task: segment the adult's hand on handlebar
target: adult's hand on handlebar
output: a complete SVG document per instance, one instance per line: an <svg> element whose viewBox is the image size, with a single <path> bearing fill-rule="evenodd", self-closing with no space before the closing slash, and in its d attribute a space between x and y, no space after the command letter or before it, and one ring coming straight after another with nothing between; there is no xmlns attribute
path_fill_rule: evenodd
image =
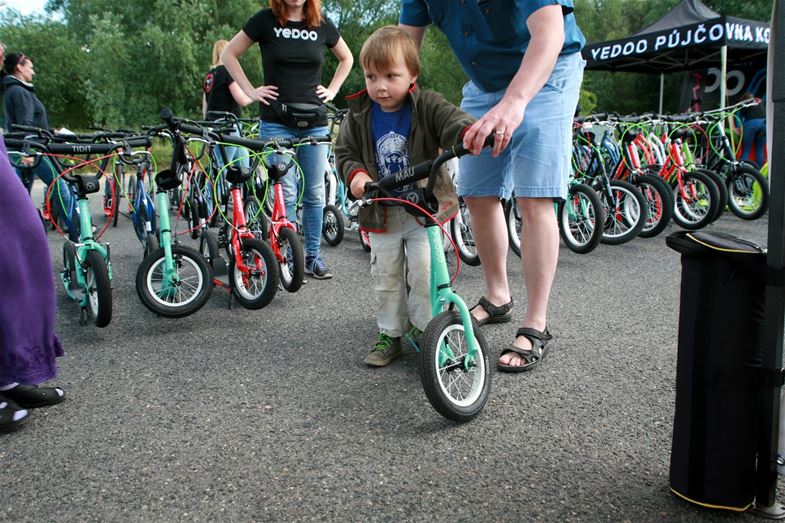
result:
<svg viewBox="0 0 785 523"><path fill-rule="evenodd" d="M270 105L269 100L276 100L278 97L277 86L271 85L262 85L262 86L255 88L251 93L247 93L250 98L254 100L262 103L265 105Z"/></svg>
<svg viewBox="0 0 785 523"><path fill-rule="evenodd" d="M350 190L352 194L355 198L360 199L364 196L365 192L365 188L366 184L372 182L372 180L368 174L363 172L357 172L352 179L350 186Z"/></svg>
<svg viewBox="0 0 785 523"><path fill-rule="evenodd" d="M490 134L494 135L494 144L491 156L495 157L508 146L513 133L521 124L525 107L504 98L470 127L464 136L464 146L477 156L485 143L487 138Z"/></svg>

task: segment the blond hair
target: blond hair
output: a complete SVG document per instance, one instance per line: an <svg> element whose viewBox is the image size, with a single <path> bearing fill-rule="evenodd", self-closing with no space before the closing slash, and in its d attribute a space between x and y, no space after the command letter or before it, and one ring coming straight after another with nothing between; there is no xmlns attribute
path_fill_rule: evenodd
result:
<svg viewBox="0 0 785 523"><path fill-rule="evenodd" d="M212 66L214 67L222 64L221 58L221 54L225 48L229 43L229 41L222 39L215 41L213 48L212 55Z"/></svg>
<svg viewBox="0 0 785 523"><path fill-rule="evenodd" d="M415 41L409 33L398 27L390 25L376 30L363 44L360 54L360 63L364 70L386 71L390 69L398 57L402 57L410 73L414 76L418 75L420 70L419 52Z"/></svg>

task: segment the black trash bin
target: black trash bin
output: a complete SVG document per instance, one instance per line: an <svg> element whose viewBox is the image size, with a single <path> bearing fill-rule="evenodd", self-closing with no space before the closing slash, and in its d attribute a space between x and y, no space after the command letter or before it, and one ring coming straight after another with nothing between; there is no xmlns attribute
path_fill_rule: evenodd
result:
<svg viewBox="0 0 785 523"><path fill-rule="evenodd" d="M761 367L765 302L766 270L766 249L753 243L720 233L682 231L667 236L666 244L681 254L682 265L675 408L670 473L670 489L681 498L706 507L742 511L752 506L755 494L756 443L759 394L767 376Z"/></svg>

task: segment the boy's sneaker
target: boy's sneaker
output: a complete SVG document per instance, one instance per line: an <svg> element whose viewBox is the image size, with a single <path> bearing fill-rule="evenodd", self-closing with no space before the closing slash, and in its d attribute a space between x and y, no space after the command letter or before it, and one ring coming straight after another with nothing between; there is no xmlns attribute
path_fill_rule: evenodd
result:
<svg viewBox="0 0 785 523"><path fill-rule="evenodd" d="M418 327L413 326L406 332L405 337L410 346L416 351L419 352L420 350L420 343L422 336L423 332Z"/></svg>
<svg viewBox="0 0 785 523"><path fill-rule="evenodd" d="M304 272L316 279L330 279L334 275L330 272L321 256L317 255L318 256L306 256L305 263L305 268Z"/></svg>
<svg viewBox="0 0 785 523"><path fill-rule="evenodd" d="M401 353L401 342L400 338L392 338L385 334L380 332L375 345L369 354L365 357L364 361L368 366L382 367L387 365Z"/></svg>

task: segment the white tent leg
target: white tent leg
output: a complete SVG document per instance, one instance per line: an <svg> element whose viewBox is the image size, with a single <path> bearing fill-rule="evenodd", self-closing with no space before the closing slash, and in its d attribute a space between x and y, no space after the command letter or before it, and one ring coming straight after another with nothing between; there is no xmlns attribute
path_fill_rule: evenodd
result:
<svg viewBox="0 0 785 523"><path fill-rule="evenodd" d="M727 45L723 45L720 50L721 62L721 68L720 91L720 98L719 107L722 108L726 106L726 88L727 66Z"/></svg>
<svg viewBox="0 0 785 523"><path fill-rule="evenodd" d="M663 104L664 82L664 73L660 73L660 82L659 101L659 105L658 114L663 114Z"/></svg>

